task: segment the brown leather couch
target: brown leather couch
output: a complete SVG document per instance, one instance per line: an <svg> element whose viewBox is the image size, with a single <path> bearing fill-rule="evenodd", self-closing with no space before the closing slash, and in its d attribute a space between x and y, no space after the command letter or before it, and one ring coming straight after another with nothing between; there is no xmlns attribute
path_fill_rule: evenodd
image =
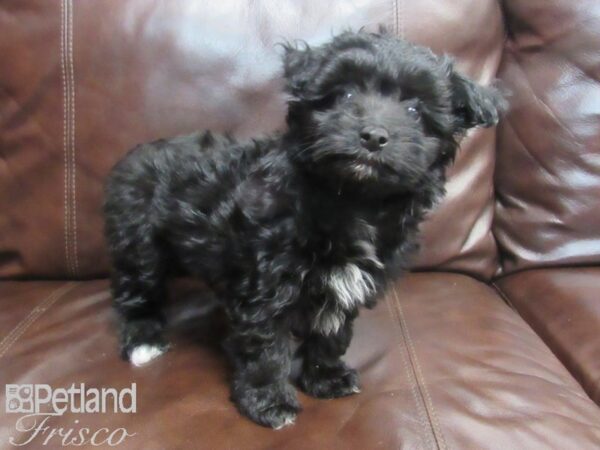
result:
<svg viewBox="0 0 600 450"><path fill-rule="evenodd" d="M40 383L62 388L82 383L89 387L137 387L137 413L66 414L49 418L48 430L23 448L61 448L56 436L41 446L51 429L125 429L131 434L117 448L180 449L432 449L600 449L600 33L598 0L420 0L193 1L109 0L2 0L0 12L0 385ZM455 55L464 71L485 83L498 75L513 92L511 113L497 130L477 130L467 137L452 172L446 200L423 227L423 247L416 271L392 286L375 310L362 313L347 360L361 371L363 393L339 400L317 400L300 395L304 409L295 426L279 431L266 430L240 417L228 399L228 370L218 345L223 326L218 311L210 311L207 293L192 284L174 286L170 310L173 350L150 366L136 369L119 359L106 275L108 270L100 210L103 182L108 170L127 149L140 142L202 128L232 131L241 137L282 128L284 111L276 43L286 37L318 42L344 27L377 27L381 22L399 35ZM0 410L0 449L27 440L32 432L15 428L20 415ZM6 398L0 386L0 409Z"/></svg>

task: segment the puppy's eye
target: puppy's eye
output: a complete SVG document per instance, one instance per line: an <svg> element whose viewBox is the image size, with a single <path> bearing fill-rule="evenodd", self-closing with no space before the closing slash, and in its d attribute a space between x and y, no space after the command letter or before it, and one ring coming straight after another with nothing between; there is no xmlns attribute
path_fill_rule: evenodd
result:
<svg viewBox="0 0 600 450"><path fill-rule="evenodd" d="M347 101L351 100L355 98L356 93L355 89L350 88L346 88L339 94L338 94L341 101Z"/></svg>
<svg viewBox="0 0 600 450"><path fill-rule="evenodd" d="M421 112L418 104L411 104L406 107L407 113L408 111L409 116L416 120L420 120L421 116Z"/></svg>

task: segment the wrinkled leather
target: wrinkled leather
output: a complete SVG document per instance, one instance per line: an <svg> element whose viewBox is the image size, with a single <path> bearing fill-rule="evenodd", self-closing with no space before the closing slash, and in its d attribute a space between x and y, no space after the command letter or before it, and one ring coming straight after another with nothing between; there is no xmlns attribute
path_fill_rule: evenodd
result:
<svg viewBox="0 0 600 450"><path fill-rule="evenodd" d="M543 339L582 385L590 397L600 405L600 303L599 299L600 287L600 268L560 268L533 270L523 272L505 277L496 283L516 309Z"/></svg>
<svg viewBox="0 0 600 450"><path fill-rule="evenodd" d="M504 0L475 0L410 2L403 0L214 2L126 0L73 1L5 0L0 5L0 53L5 64L0 72L0 278L55 277L57 281L0 281L0 405L4 405L3 383L47 383L60 388L76 383L119 388L138 383L138 414L68 415L53 418L52 426L71 428L75 419L90 427L125 427L137 436L122 448L164 449L273 448L299 449L442 448L515 448L584 449L600 447L600 409L590 398L598 401L598 335L597 268L548 269L522 272L498 280L498 289L540 336L489 287L465 276L429 272L413 274L393 286L375 310L362 313L347 360L362 373L362 394L329 402L300 396L304 409L295 426L275 433L240 417L228 399L228 368L218 345L224 332L222 317L212 309L210 296L196 287L178 284L169 312L174 349L149 367L134 368L119 359L107 280L65 281L106 274L108 265L102 237L101 202L103 181L109 169L133 144L205 127L246 136L282 128L284 109L276 41L298 37L317 44L344 27L375 29L381 22L398 35L457 56L459 68L484 83L495 77L501 60L500 76L513 93L513 109L496 142L495 130L476 130L467 136L451 173L446 199L423 226L423 247L417 261L417 268L460 271L487 280L499 272L497 240L505 273L543 265L598 264L598 141L598 9L593 1ZM0 414L0 448L15 434L15 414Z"/></svg>
<svg viewBox="0 0 600 450"><path fill-rule="evenodd" d="M512 111L500 128L496 173L496 214L494 232L501 250L505 273L520 269L544 266L594 264L600 263L600 211L597 204L600 194L600 80L600 11L597 1L543 0L506 0L504 4L509 35L499 76L513 92Z"/></svg>
<svg viewBox="0 0 600 450"><path fill-rule="evenodd" d="M218 345L222 330L218 313L208 313L202 291L179 291L170 303L172 350L147 367L135 368L118 359L115 326L109 306L107 282L0 282L0 296L21 299L12 324L1 331L4 338L16 329L18 338L8 345L0 344L0 383L47 383L55 387L69 386L73 383L121 388L137 382L137 414L68 414L53 418L52 426L72 427L75 420L93 429L123 427L137 435L120 448L170 449L185 448L303 449L310 448L344 449L397 448L543 448L580 449L600 446L600 411L537 335L502 300L492 288L460 274L412 274L392 287L376 309L361 314L347 359L362 375L362 394L338 400L316 400L300 395L304 409L295 426L276 432L258 426L239 416L228 397L228 369ZM17 414L0 414L0 443L10 436L24 438L13 429ZM33 321L28 318L39 304L45 305Z"/></svg>
<svg viewBox="0 0 600 450"><path fill-rule="evenodd" d="M362 0L350 3L340 0L221 2L99 0L91 2L20 0L0 4L0 52L11 68L0 72L0 267L0 277L36 276L74 278L104 275L108 270L100 210L104 178L112 165L131 147L147 140L208 128L247 136L270 132L283 126L285 112L276 42L299 38L317 45L345 27L376 29L380 23L402 36L457 56L461 69L484 83L495 77L505 39L500 9L495 0L425 1ZM497 271L495 244L490 230L493 214L492 184L495 144L495 130L478 130L465 141L448 186L448 198L424 226L423 249L416 264L422 268L444 268L467 272L486 279Z"/></svg>

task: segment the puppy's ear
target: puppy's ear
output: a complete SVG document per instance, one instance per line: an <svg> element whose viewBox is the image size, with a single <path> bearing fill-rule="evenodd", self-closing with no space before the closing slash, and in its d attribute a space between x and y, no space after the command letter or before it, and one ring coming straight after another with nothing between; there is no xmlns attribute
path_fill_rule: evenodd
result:
<svg viewBox="0 0 600 450"><path fill-rule="evenodd" d="M452 106L456 127L458 131L464 130L478 126L489 127L497 125L501 117L508 109L507 93L495 86L483 86L473 81L456 71L452 70L449 75L451 86Z"/></svg>
<svg viewBox="0 0 600 450"><path fill-rule="evenodd" d="M295 97L299 99L303 99L309 96L309 81L314 78L319 67L316 51L312 49L305 42L301 42L297 44L292 44L288 43L282 44L284 51L283 61L284 65L284 76L286 80L286 90Z"/></svg>

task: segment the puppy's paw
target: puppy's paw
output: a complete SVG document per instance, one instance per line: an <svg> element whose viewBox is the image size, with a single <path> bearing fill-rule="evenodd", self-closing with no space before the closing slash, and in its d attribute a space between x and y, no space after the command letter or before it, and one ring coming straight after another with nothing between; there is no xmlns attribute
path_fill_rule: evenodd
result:
<svg viewBox="0 0 600 450"><path fill-rule="evenodd" d="M129 359L132 364L136 366L141 366L146 364L166 352L167 348L166 344L159 345L149 344L142 344L132 349L129 356Z"/></svg>
<svg viewBox="0 0 600 450"><path fill-rule="evenodd" d="M238 386L234 395L234 401L236 402L240 412L258 424L278 430L284 427L294 424L297 415L301 409L296 396L294 388L288 383L276 383L256 388L245 386Z"/></svg>
<svg viewBox="0 0 600 450"><path fill-rule="evenodd" d="M299 410L299 405L295 405L286 403L278 404L269 407L265 410L259 412L259 414L254 418L250 417L258 423L272 428L278 430L294 424Z"/></svg>
<svg viewBox="0 0 600 450"><path fill-rule="evenodd" d="M306 393L312 396L320 398L335 398L352 395L360 392L359 377L357 371L340 362L339 364L333 367L324 367L317 365L309 365L305 366L299 380L299 387Z"/></svg>
<svg viewBox="0 0 600 450"><path fill-rule="evenodd" d="M169 346L162 336L162 326L159 321L149 320L137 320L124 323L121 332L121 356L126 360L137 366L145 365L167 351Z"/></svg>

